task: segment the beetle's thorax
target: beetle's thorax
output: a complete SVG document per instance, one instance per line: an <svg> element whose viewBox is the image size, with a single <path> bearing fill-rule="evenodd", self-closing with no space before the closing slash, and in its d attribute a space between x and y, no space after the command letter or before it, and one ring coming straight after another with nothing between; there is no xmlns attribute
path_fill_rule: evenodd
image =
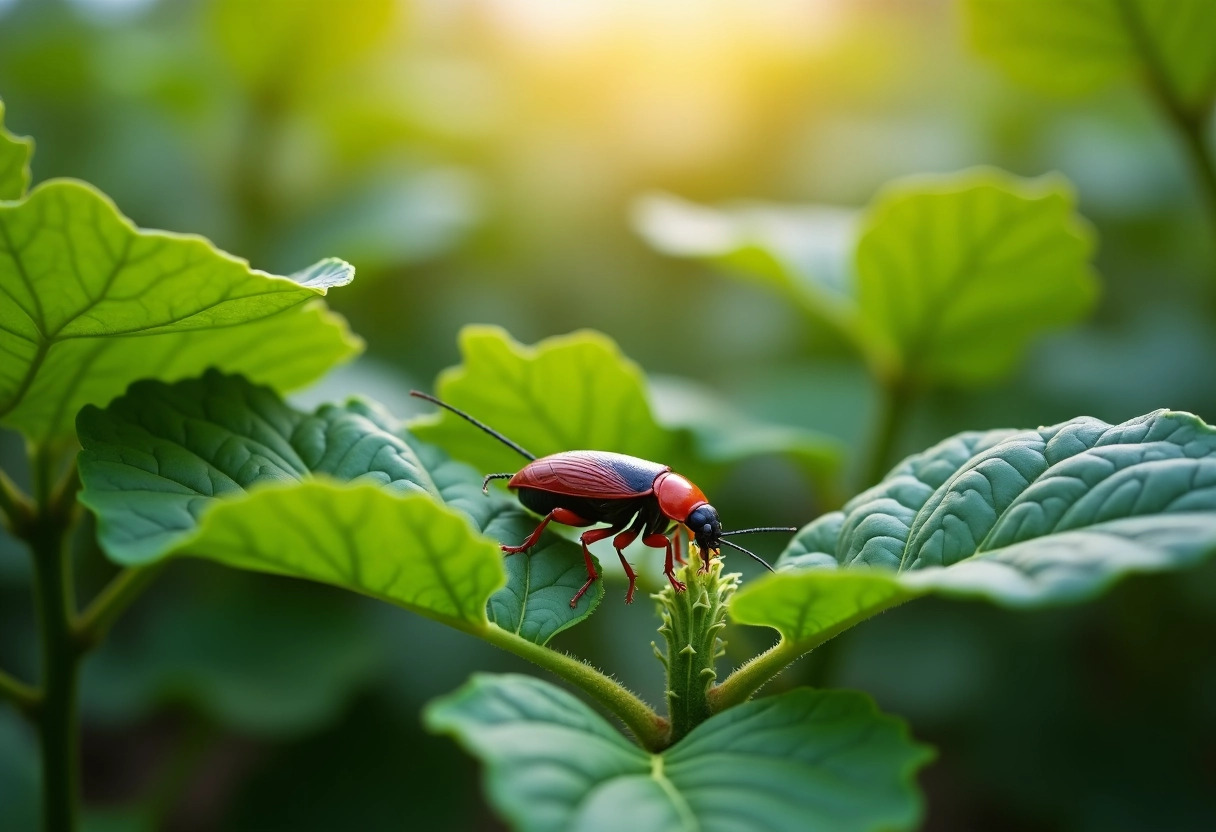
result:
<svg viewBox="0 0 1216 832"><path fill-rule="evenodd" d="M702 491L694 484L686 478L673 472L668 471L660 474L654 481L654 492L661 510L666 517L683 523L693 510L708 502Z"/></svg>

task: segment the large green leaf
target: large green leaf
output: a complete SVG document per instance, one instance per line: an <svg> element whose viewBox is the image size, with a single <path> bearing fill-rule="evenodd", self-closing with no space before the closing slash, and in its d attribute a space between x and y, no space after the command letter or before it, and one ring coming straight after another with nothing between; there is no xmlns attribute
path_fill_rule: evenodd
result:
<svg viewBox="0 0 1216 832"><path fill-rule="evenodd" d="M429 705L423 717L432 730L450 733L486 764L489 798L514 828L528 832L553 832L627 829L636 832L772 832L818 829L851 832L914 828L920 815L920 801L911 778L932 756L931 750L910 740L902 722L878 712L869 698L854 692L799 690L732 708L701 724L679 743L660 754L650 754L629 743L601 717L566 692L528 676L477 676L456 693Z"/></svg>
<svg viewBox="0 0 1216 832"><path fill-rule="evenodd" d="M17 200L25 193L30 181L29 159L33 151L33 143L31 139L14 136L4 128L5 104L0 99L0 200Z"/></svg>
<svg viewBox="0 0 1216 832"><path fill-rule="evenodd" d="M663 462L688 475L711 477L724 466L752 454L781 452L791 455L818 477L836 467L836 448L821 436L784 430L778 444L763 429L733 418L732 442L717 442L712 424L689 419L685 425L664 427L653 416L642 371L606 336L589 330L548 339L532 348L519 344L498 327L468 326L459 336L464 363L441 374L436 386L439 397L481 419L538 456L575 449L608 450ZM411 431L485 472L516 471L525 463L519 455L452 414L445 411L410 424Z"/></svg>
<svg viewBox="0 0 1216 832"><path fill-rule="evenodd" d="M660 249L676 255L694 256L773 288L796 302L814 321L830 325L851 341L878 375L913 382L977 383L1005 373L1039 332L1076 321L1092 306L1097 284L1088 262L1093 250L1092 232L1076 214L1070 186L1058 175L1027 181L995 170L978 169L947 176L915 178L896 183L880 193L859 219L838 209L751 207L715 211L669 200L647 202L639 214L642 231Z"/></svg>
<svg viewBox="0 0 1216 832"><path fill-rule="evenodd" d="M504 582L503 558L489 536L517 543L536 522L509 500L482 496L479 477L472 470L398 437L392 418L365 402L323 406L311 415L289 407L271 389L211 370L202 377L175 383L141 381L103 410L89 406L79 415L81 501L98 514L98 536L109 557L127 565L141 565L179 554L203 557L237 567L310 579L365 593L468 629L486 625L487 600ZM572 572L583 569L582 554L574 544L546 535L533 555L512 557L511 580L491 606L493 622L539 644L589 615L603 595L602 583L570 610ZM561 609L549 602L556 595L565 595Z"/></svg>
<svg viewBox="0 0 1216 832"><path fill-rule="evenodd" d="M1088 226L1076 216L1072 189L1058 176L1024 181L993 170L978 170L951 177L909 181L884 190L870 206L856 251L859 310L868 341L879 346L903 378L976 383L1007 372L1034 335L1079 319L1095 301L1097 283L1088 263L1094 244Z"/></svg>
<svg viewBox="0 0 1216 832"><path fill-rule="evenodd" d="M1216 5L1206 0L966 0L969 34L977 50L995 60L1013 78L1053 92L1074 93L1086 91L1118 77L1160 74L1160 80L1186 109L1197 114L1206 110L1216 89Z"/></svg>
<svg viewBox="0 0 1216 832"><path fill-rule="evenodd" d="M136 229L103 195L81 182L57 181L39 186L23 201L0 205L0 354L0 421L40 440L69 437L75 415L86 404L104 404L138 378L157 377L168 380L195 375L210 366L244 374L283 389L310 382L359 348L341 320L312 301L353 278L353 268L338 260L325 260L287 279L252 270L245 262L221 252L199 237Z"/></svg>
<svg viewBox="0 0 1216 832"><path fill-rule="evenodd" d="M1088 417L1036 430L961 434L901 463L881 483L800 531L779 562L785 569L747 585L733 600L730 613L738 622L775 627L787 642L808 647L892 605L926 593L983 598L1008 607L1030 607L1087 600L1127 573L1182 568L1216 552L1216 430L1190 414L1159 411L1115 426Z"/></svg>

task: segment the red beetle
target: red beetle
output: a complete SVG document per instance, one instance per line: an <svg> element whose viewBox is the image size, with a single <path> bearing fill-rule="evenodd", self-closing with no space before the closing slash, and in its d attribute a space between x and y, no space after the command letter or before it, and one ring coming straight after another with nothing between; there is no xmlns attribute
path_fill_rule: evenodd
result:
<svg viewBox="0 0 1216 832"><path fill-rule="evenodd" d="M550 521L579 528L606 522L607 528L590 529L580 536L588 578L569 603L573 608L598 577L588 545L614 535L613 543L629 581L626 603L632 603L637 577L622 550L640 536L644 545L666 551L664 572L676 592L687 589L674 575L676 561L683 562L682 554L668 536L682 525L689 529L703 556L702 572L708 570L711 554L724 544L747 554L772 571L772 567L757 555L731 542L725 536L764 531L797 531L792 527L766 527L724 532L717 512L697 486L665 465L624 454L600 451L567 451L539 458L465 412L420 391L411 391L411 395L431 402L458 415L530 460L527 466L515 473L490 474L483 480L483 493L493 479L509 479L508 488L517 491L521 504L544 517L534 531L518 546L501 545L507 555L525 551L535 544Z"/></svg>

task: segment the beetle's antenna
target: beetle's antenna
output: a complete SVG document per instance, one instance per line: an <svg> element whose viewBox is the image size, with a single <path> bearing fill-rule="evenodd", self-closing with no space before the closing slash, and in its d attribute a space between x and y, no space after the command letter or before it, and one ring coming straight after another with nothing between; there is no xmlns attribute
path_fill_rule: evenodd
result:
<svg viewBox="0 0 1216 832"><path fill-rule="evenodd" d="M416 390L411 390L410 395L430 402L452 412L466 420L486 433L490 435L531 461L536 459L535 455L530 453L519 445L470 415L432 396Z"/></svg>
<svg viewBox="0 0 1216 832"><path fill-rule="evenodd" d="M726 536L742 534L758 532L797 532L797 527L758 527L754 528L722 532L720 536Z"/></svg>
<svg viewBox="0 0 1216 832"><path fill-rule="evenodd" d="M745 553L762 564L771 572L775 571L771 565L757 555L750 551L727 540L720 540L719 542Z"/></svg>
<svg viewBox="0 0 1216 832"><path fill-rule="evenodd" d="M490 474L485 476L483 480L483 494L488 494L488 486L491 481L499 479L508 479L513 477L514 473L498 473L494 474Z"/></svg>

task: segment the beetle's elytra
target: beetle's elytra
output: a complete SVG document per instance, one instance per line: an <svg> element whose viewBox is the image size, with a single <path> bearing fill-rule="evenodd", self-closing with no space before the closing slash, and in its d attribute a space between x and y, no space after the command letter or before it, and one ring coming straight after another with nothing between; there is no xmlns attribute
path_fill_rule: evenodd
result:
<svg viewBox="0 0 1216 832"><path fill-rule="evenodd" d="M645 546L666 551L664 572L676 592L687 588L674 575L676 562L684 562L678 543L673 546L672 533L685 526L696 541L703 558L702 571L708 570L711 554L723 544L744 552L771 569L761 558L724 537L759 531L796 531L791 527L768 527L724 532L717 512L697 486L663 464L623 454L588 450L566 451L539 458L470 415L428 394L413 390L410 394L448 409L530 460L519 472L490 474L483 481L483 492L493 479L509 479L508 488L516 492L522 505L543 517L533 532L517 546L502 544L503 553L512 554L526 551L534 545L550 521L576 527L608 524L582 533L580 537L588 578L569 603L573 608L598 577L588 544L611 537L629 582L625 603L632 603L637 576L622 551L639 537Z"/></svg>

